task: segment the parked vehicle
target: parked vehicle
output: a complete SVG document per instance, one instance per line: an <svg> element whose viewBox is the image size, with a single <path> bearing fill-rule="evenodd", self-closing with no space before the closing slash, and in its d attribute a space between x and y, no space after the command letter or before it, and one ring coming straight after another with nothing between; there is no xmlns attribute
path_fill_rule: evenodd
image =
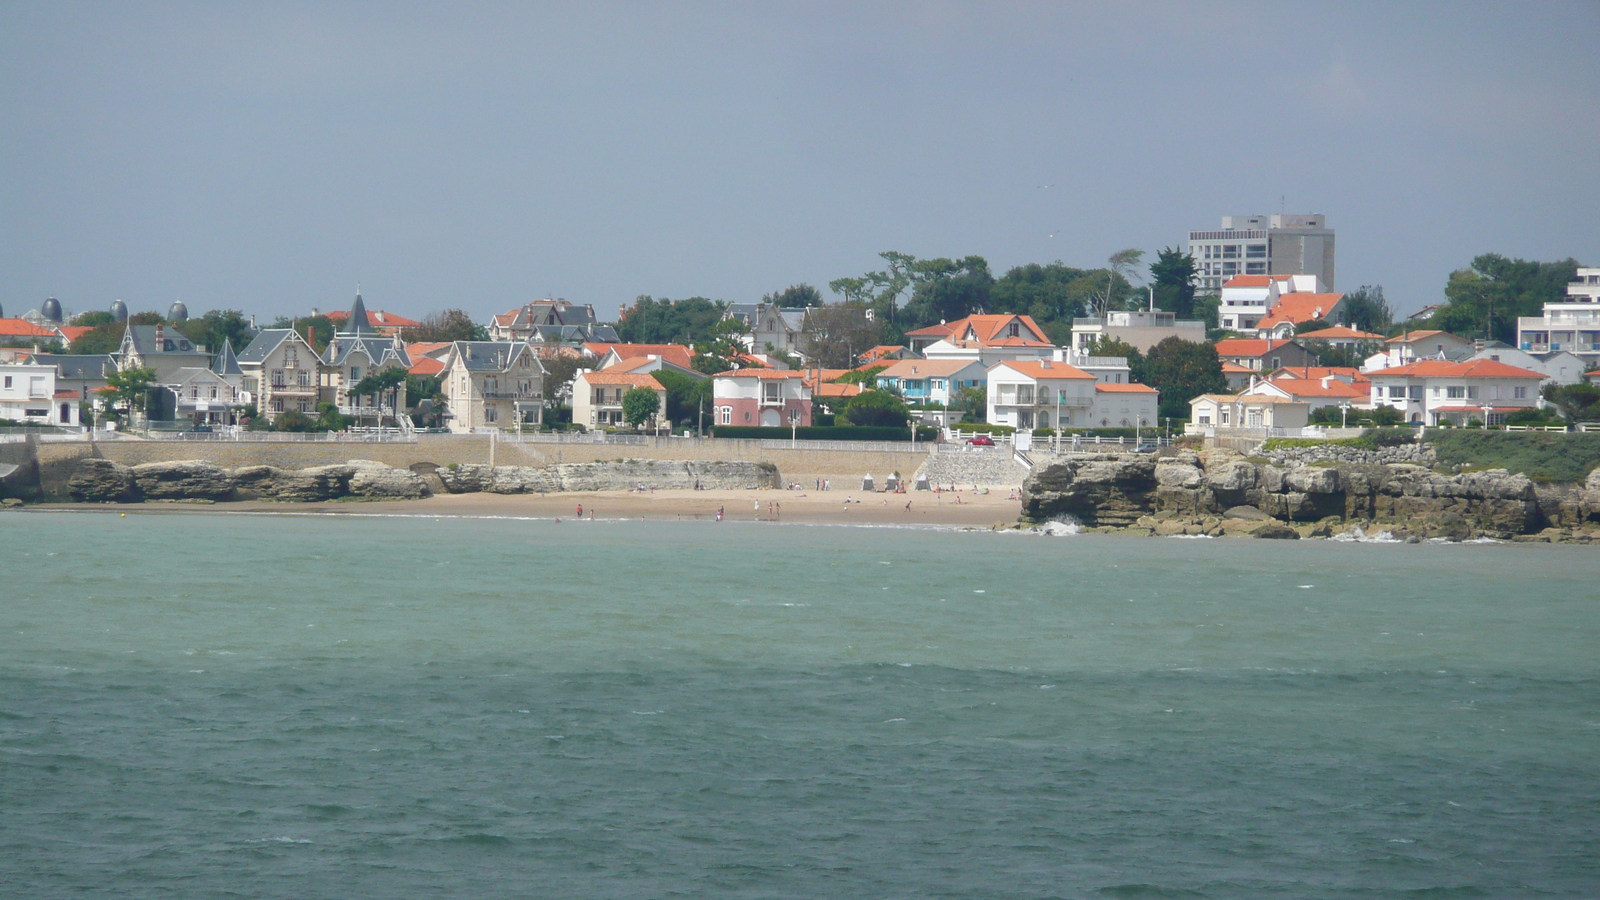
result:
<svg viewBox="0 0 1600 900"><path fill-rule="evenodd" d="M966 443L970 445L981 446L995 446L995 442L990 437L983 435L979 435L967 440Z"/></svg>

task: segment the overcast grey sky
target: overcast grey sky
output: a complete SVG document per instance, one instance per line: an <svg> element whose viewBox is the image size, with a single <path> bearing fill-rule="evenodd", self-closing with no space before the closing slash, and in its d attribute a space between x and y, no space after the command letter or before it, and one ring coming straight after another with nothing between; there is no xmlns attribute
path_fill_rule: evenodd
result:
<svg viewBox="0 0 1600 900"><path fill-rule="evenodd" d="M1600 3L793 4L3 3L0 11L0 306L15 316L53 294L70 310L103 309L120 296L134 309L237 307L264 316L346 306L358 281L370 305L412 315L457 305L480 317L547 295L593 303L606 319L637 294L749 301L800 280L817 285L878 266L878 251L988 258L996 274L1029 261L1094 266L1123 246L1156 251L1231 213L1321 212L1338 233L1338 288L1378 282L1404 311L1440 300L1446 275L1481 252L1600 263Z"/></svg>

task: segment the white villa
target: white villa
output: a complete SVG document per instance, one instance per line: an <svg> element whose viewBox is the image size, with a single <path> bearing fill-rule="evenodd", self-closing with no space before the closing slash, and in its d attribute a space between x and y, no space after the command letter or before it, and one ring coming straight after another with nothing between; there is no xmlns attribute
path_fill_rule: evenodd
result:
<svg viewBox="0 0 1600 900"><path fill-rule="evenodd" d="M1544 374L1486 359L1457 362L1442 360L1423 360L1406 365L1367 372L1371 382L1371 404L1389 406L1401 411L1409 423L1436 425L1447 420L1459 426L1475 418L1490 425L1500 424L1508 413L1538 407L1540 383L1545 379Z"/></svg>
<svg viewBox="0 0 1600 900"><path fill-rule="evenodd" d="M78 392L70 390L57 391L56 382L57 371L55 366L30 363L0 363L0 417L29 424L75 426L80 424Z"/></svg>
<svg viewBox="0 0 1600 900"><path fill-rule="evenodd" d="M1048 359L1019 361L1004 361L989 368L987 384L987 410L989 423L1013 426L1019 430L1050 427L1132 427L1154 424L1157 418L1158 391L1145 385L1101 382L1095 375L1069 364Z"/></svg>

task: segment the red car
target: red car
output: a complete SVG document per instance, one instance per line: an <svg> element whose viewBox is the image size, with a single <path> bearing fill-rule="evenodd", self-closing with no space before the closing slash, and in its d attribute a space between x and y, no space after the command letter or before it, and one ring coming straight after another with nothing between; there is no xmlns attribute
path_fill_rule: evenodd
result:
<svg viewBox="0 0 1600 900"><path fill-rule="evenodd" d="M995 446L995 442L990 437L983 435L979 435L967 440L966 443L970 445L983 446Z"/></svg>

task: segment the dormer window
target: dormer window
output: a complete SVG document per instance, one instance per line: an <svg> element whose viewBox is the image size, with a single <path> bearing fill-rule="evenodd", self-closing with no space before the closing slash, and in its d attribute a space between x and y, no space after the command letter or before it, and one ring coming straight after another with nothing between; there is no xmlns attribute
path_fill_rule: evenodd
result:
<svg viewBox="0 0 1600 900"><path fill-rule="evenodd" d="M1020 333L1020 324L1014 321L1009 326L1009 337L1018 337Z"/></svg>

